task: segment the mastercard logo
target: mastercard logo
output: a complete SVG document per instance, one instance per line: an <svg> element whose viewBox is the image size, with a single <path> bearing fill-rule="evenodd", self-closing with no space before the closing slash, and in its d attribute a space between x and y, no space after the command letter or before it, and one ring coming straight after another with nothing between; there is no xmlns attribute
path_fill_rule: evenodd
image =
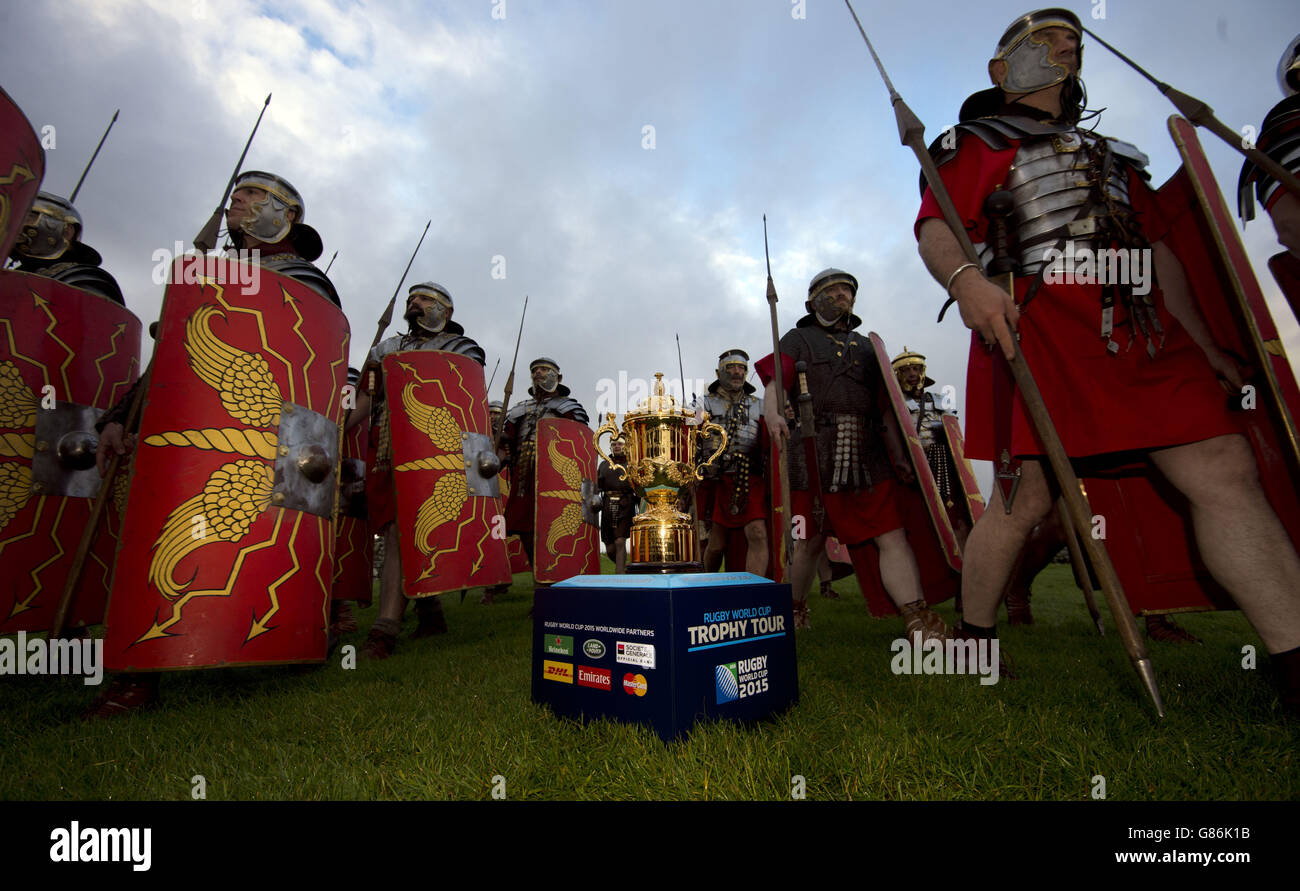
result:
<svg viewBox="0 0 1300 891"><path fill-rule="evenodd" d="M629 673L625 673L622 682L624 692L630 695L635 695L639 697L645 696L647 691L647 681L644 675L639 673L635 674Z"/></svg>

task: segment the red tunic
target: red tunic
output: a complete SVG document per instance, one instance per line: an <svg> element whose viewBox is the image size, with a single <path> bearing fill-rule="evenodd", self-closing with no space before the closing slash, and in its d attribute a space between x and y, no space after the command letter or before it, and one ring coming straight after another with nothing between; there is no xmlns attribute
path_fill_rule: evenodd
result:
<svg viewBox="0 0 1300 891"><path fill-rule="evenodd" d="M1173 446L1241 431L1227 408L1228 398L1201 350L1165 307L1162 293L1154 285L1151 293L1165 332L1164 345L1152 360L1141 337L1132 337L1122 305L1115 305L1114 339L1121 346L1118 354L1107 353L1101 332L1100 284L1044 283L1020 318L1021 347L1067 452L1072 457ZM1017 147L995 152L977 137L965 135L955 157L939 170L973 241L980 243L985 237L984 199L1002 184ZM1002 359L984 347L973 331L968 363L966 450L971 459L995 460L993 373L1010 373ZM1155 204L1154 194L1140 177L1130 172L1130 197L1152 244L1164 236L1166 225ZM1011 445L1014 456L1042 455L1046 450L1033 432L1018 392L1012 407ZM933 194L927 188L916 224L917 233L925 218L943 218ZM1032 278L1017 280L1017 302L1021 300Z"/></svg>

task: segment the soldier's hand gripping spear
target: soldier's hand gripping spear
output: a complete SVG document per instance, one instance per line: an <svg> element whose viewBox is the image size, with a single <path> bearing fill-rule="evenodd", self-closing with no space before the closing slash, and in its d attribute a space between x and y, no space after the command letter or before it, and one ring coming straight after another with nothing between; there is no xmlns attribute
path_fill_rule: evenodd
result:
<svg viewBox="0 0 1300 891"><path fill-rule="evenodd" d="M522 335L528 302L528 298L526 294L523 307L511 369L506 381L503 394L503 405L501 413L494 431L494 442L497 448L501 448L506 417L513 392L515 375L518 353Z"/></svg>
<svg viewBox="0 0 1300 891"><path fill-rule="evenodd" d="M774 513L778 528L775 558L777 577L784 578L792 547L791 500L788 466L786 459L788 444L779 434L777 430L770 430L768 434L776 440L779 467L774 469L771 496L774 503L779 499L780 507L775 509ZM766 298L769 305L772 336L773 340L774 378L777 402L777 417L784 422L786 418L786 391L783 378L783 366L779 343L780 337L776 306L778 297L771 271L766 218L764 213L763 218L765 258L767 269Z"/></svg>
<svg viewBox="0 0 1300 891"><path fill-rule="evenodd" d="M998 339L1008 360L1034 431L1044 445L1050 465L1068 509L1069 519L1084 545L1097 574L1113 618L1129 656L1160 716L1165 714L1151 661L1113 566L1102 543L1091 535L1091 510L1050 417L1040 392L1020 349L1017 336L1008 331L1008 337ZM895 89L849 0L845 1L889 92L902 144L912 149L943 215L944 220L961 247L967 262L981 270L976 251L926 145L923 125ZM1001 283L1013 296L1011 277L1009 273Z"/></svg>
<svg viewBox="0 0 1300 891"><path fill-rule="evenodd" d="M210 219L194 239L194 246L205 253L216 248L221 220L225 210L226 204L263 116L271 100L271 96L269 92L262 109L220 200Z"/></svg>

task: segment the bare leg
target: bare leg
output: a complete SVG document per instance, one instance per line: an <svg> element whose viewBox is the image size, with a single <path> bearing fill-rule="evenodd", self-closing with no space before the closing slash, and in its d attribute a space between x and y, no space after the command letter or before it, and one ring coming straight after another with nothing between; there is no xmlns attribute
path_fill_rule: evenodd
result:
<svg viewBox="0 0 1300 891"><path fill-rule="evenodd" d="M964 554L964 567L962 575L962 596L964 620L973 626L991 628L996 625L996 611L1009 578L1029 533L1046 515L1053 505L1042 466L1037 461L1026 461L1022 466L1022 476L1010 516L1006 514L1000 488L995 485L991 502L971 531Z"/></svg>
<svg viewBox="0 0 1300 891"><path fill-rule="evenodd" d="M815 576L818 556L824 551L825 537L822 533L815 533L807 539L795 542L792 562L790 571L793 599L797 602L806 602L812 581Z"/></svg>
<svg viewBox="0 0 1300 891"><path fill-rule="evenodd" d="M924 599L917 563L904 530L899 527L873 539L879 551L879 561L881 580L886 591L897 607Z"/></svg>
<svg viewBox="0 0 1300 891"><path fill-rule="evenodd" d="M615 540L614 551L614 560L617 574L625 574L627 571L627 538L619 538Z"/></svg>
<svg viewBox="0 0 1300 891"><path fill-rule="evenodd" d="M764 521L760 519L745 524L744 531L748 546L746 562L746 570L754 575L763 576L767 573L768 559L768 539Z"/></svg>
<svg viewBox="0 0 1300 891"><path fill-rule="evenodd" d="M407 608L407 599L402 592L400 555L397 532L395 524L389 524L385 529L385 557L381 579L379 620L389 620L400 623Z"/></svg>
<svg viewBox="0 0 1300 891"><path fill-rule="evenodd" d="M1230 435L1150 453L1157 468L1187 497L1200 555L1214 578L1230 592L1272 654L1300 648L1300 560L1282 525L1263 494L1252 451L1243 436Z"/></svg>
<svg viewBox="0 0 1300 891"><path fill-rule="evenodd" d="M714 523L710 527L704 558L705 572L718 572L722 564L730 530L724 528L718 524Z"/></svg>

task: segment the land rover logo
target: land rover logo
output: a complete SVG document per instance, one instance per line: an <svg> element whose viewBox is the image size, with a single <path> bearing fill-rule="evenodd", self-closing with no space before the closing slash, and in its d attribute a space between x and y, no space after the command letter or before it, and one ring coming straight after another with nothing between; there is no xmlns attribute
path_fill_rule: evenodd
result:
<svg viewBox="0 0 1300 891"><path fill-rule="evenodd" d="M585 641L582 648L585 655L593 659L600 659L606 654L606 647L601 641L594 639L590 639Z"/></svg>

